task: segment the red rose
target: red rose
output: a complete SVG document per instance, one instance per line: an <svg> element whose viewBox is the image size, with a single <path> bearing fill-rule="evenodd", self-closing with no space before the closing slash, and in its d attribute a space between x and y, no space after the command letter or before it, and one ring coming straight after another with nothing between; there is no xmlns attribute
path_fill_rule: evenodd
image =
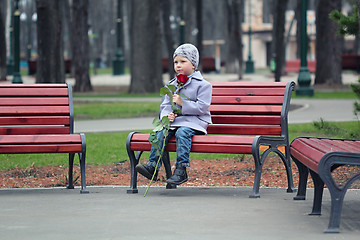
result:
<svg viewBox="0 0 360 240"><path fill-rule="evenodd" d="M183 84L185 84L187 82L188 78L186 75L180 74L175 77L177 77L177 81Z"/></svg>

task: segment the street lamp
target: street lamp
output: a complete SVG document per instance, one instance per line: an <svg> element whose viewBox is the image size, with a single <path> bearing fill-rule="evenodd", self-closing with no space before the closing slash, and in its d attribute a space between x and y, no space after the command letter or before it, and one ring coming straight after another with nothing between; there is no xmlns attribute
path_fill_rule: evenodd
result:
<svg viewBox="0 0 360 240"><path fill-rule="evenodd" d="M23 83L21 78L20 69L20 13L18 5L18 1L20 0L15 0L15 9L13 18L14 24L14 67L13 78L12 83Z"/></svg>
<svg viewBox="0 0 360 240"><path fill-rule="evenodd" d="M248 60L246 62L245 69L245 73L254 73L254 61L252 60L251 45L251 34L252 36L251 27L251 2L252 1L248 0L249 8L249 33L248 31L249 37L249 43L248 48L249 46L248 53Z"/></svg>
<svg viewBox="0 0 360 240"><path fill-rule="evenodd" d="M113 75L123 75L124 73L124 61L123 52L121 48L122 43L121 38L121 33L123 32L122 27L123 26L122 19L122 4L121 0L118 0L117 3L117 32L116 30L117 36L117 49L115 57L113 61Z"/></svg>
<svg viewBox="0 0 360 240"><path fill-rule="evenodd" d="M307 0L302 0L301 3L301 24L300 28L301 32L300 47L301 61L301 66L299 70L298 82L299 86L296 91L296 95L301 96L313 96L314 94L314 89L310 86L311 82L311 78L308 67L307 66Z"/></svg>

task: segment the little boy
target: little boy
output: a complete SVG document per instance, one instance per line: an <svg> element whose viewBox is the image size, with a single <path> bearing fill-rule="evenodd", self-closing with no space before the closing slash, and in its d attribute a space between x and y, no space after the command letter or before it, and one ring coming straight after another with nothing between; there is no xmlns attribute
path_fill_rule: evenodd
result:
<svg viewBox="0 0 360 240"><path fill-rule="evenodd" d="M160 119L164 116L168 116L171 123L171 127L165 144L167 144L169 139L174 135L176 136L176 145L177 157L175 165L175 170L173 174L166 182L178 185L188 181L186 167L190 167L190 163L189 156L191 148L191 140L193 135L200 134L206 134L207 125L211 123L211 118L209 108L211 102L212 92L212 87L210 83L205 80L197 69L199 61L199 53L196 47L191 44L183 44L176 49L173 55L174 67L177 77L168 82L176 87L178 94L173 94L173 101L181 110L181 114L174 114L171 107L170 98L166 95L160 107ZM154 173L158 157L156 154L156 149L152 147L150 154L149 160L146 165L139 164L135 167L138 172L150 180ZM160 149L164 140L163 132L159 131L156 136L160 143ZM179 94L181 93L188 97L183 99ZM156 175L154 179L157 179L157 172ZM158 166L162 166L160 162Z"/></svg>

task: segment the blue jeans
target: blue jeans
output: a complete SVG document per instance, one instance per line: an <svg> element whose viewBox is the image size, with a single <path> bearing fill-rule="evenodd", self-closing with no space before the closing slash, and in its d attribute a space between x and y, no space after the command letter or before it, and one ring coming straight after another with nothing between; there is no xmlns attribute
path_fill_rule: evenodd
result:
<svg viewBox="0 0 360 240"><path fill-rule="evenodd" d="M175 135L176 139L176 149L177 155L176 164L185 167L190 167L190 162L189 158L191 147L192 140L192 136L199 134L203 134L202 132L186 127L180 127L173 130L169 130L169 134L165 141L166 146L170 138ZM152 147L147 165L156 166L159 156L156 156L156 148ZM160 150L164 142L164 138L163 131L159 131L157 134L157 138L159 141ZM162 163L160 158L160 161L157 167L160 167Z"/></svg>

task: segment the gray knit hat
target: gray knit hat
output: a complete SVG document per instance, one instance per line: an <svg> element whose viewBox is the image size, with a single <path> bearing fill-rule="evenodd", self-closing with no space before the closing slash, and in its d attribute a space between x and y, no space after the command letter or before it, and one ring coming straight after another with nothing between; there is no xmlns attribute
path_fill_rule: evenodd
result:
<svg viewBox="0 0 360 240"><path fill-rule="evenodd" d="M199 62L199 54L198 50L194 45L187 43L179 46L175 51L173 55L173 59L174 58L177 56L181 56L186 58L192 63L195 68L196 69L197 69Z"/></svg>

